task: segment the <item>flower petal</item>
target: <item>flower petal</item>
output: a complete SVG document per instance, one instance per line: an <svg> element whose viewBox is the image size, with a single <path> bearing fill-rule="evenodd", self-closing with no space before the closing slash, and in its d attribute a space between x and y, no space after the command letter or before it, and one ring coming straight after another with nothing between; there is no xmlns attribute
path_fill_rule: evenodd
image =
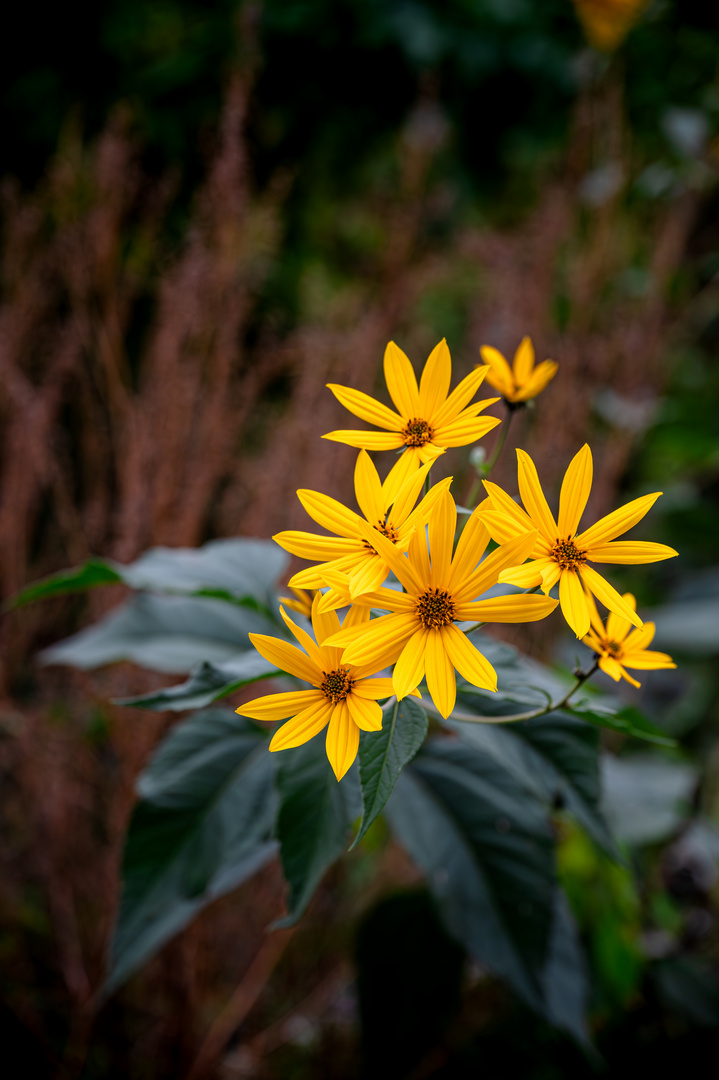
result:
<svg viewBox="0 0 719 1080"><path fill-rule="evenodd" d="M286 613L282 607L280 607L280 613L286 625L301 646L306 652L313 663L322 671L324 666L322 657L317 643L304 629L296 624ZM318 602L317 596L313 604L313 608Z"/></svg>
<svg viewBox="0 0 719 1080"><path fill-rule="evenodd" d="M456 591L478 566L490 539L489 531L482 517L477 508L468 519L460 535L452 561L449 582L450 593Z"/></svg>
<svg viewBox="0 0 719 1080"><path fill-rule="evenodd" d="M286 550L302 558L318 561L333 560L340 556L360 550L361 544L358 538L328 537L301 531L284 531L273 536L273 540Z"/></svg>
<svg viewBox="0 0 719 1080"><path fill-rule="evenodd" d="M501 572L510 567L519 566L533 549L536 542L536 529L518 536L496 548L464 582L458 585L454 593L455 601L460 602L468 601L480 595L490 587L496 583Z"/></svg>
<svg viewBox="0 0 719 1080"><path fill-rule="evenodd" d="M518 402L528 401L537 396L543 391L555 375L558 369L558 364L550 360L545 360L534 369L529 379L519 391L514 395L514 400Z"/></svg>
<svg viewBox="0 0 719 1080"><path fill-rule="evenodd" d="M448 492L453 479L452 477L448 477L431 486L428 492L417 506L407 518L405 524L406 528L422 527L429 521L436 502L442 497L444 492Z"/></svg>
<svg viewBox="0 0 719 1080"><path fill-rule="evenodd" d="M517 449L519 489L525 508L543 537L550 545L554 544L558 537L558 529L555 521L542 490L535 465L529 455L521 449Z"/></svg>
<svg viewBox="0 0 719 1080"><path fill-rule="evenodd" d="M326 753L338 781L344 776L356 758L359 745L359 729L352 718L346 701L337 703L333 709L328 728L326 740Z"/></svg>
<svg viewBox="0 0 719 1080"><path fill-rule="evenodd" d="M365 634L346 647L343 656L343 661L358 666L377 664L388 655L399 656L406 642L416 630L418 623L416 616L405 614L394 614L376 619L367 624ZM381 665L374 669L381 670Z"/></svg>
<svg viewBox="0 0 719 1080"><path fill-rule="evenodd" d="M431 463L420 465L417 457L405 453L400 456L388 475L382 487L382 502L385 512L392 506L391 519L396 528L402 525L413 509L426 478L431 468ZM406 462L412 466L408 469Z"/></svg>
<svg viewBox="0 0 719 1080"><path fill-rule="evenodd" d="M399 449L404 446L404 440L401 434L392 433L341 429L324 434L322 438L332 441L342 443L357 448L362 448L375 451Z"/></svg>
<svg viewBox="0 0 719 1080"><path fill-rule="evenodd" d="M387 387L394 403L403 420L407 420L420 417L419 404L419 394L415 374L407 355L391 340L386 347L384 358L384 371Z"/></svg>
<svg viewBox="0 0 719 1080"><path fill-rule="evenodd" d="M320 606L322 596L318 592L313 601L311 616L313 629L319 646L323 646L327 638L341 629L340 622L335 610L321 611Z"/></svg>
<svg viewBox="0 0 719 1080"><path fill-rule="evenodd" d="M652 641L655 635L655 624L652 622L646 622L641 629L633 629L626 639L623 644L623 652L625 655L636 650L644 650Z"/></svg>
<svg viewBox="0 0 719 1080"><path fill-rule="evenodd" d="M355 513L336 500L322 493L306 489L299 489L296 494L307 512L318 524L341 536L352 539L362 538L358 527L362 519Z"/></svg>
<svg viewBox="0 0 719 1080"><path fill-rule="evenodd" d="M433 438L436 443L444 447L456 447L466 445L483 437L501 423L499 418L489 416L477 418L465 418L461 416L456 419L435 429Z"/></svg>
<svg viewBox="0 0 719 1080"><path fill-rule="evenodd" d="M484 365L479 365L462 380L434 415L434 425L439 426L449 423L459 415L477 391L489 369Z"/></svg>
<svg viewBox="0 0 719 1080"><path fill-rule="evenodd" d="M536 621L543 619L555 609L558 601L536 594L515 594L458 605L456 616L459 621L474 620L485 622L514 623Z"/></svg>
<svg viewBox="0 0 719 1080"><path fill-rule="evenodd" d="M327 725L332 713L332 704L323 697L321 702L312 704L282 726L274 735L269 745L269 750L274 752L302 745L319 733Z"/></svg>
<svg viewBox="0 0 719 1080"><path fill-rule="evenodd" d="M401 700L413 691L421 681L425 670L425 653L428 630L419 627L406 642L396 663L393 674L393 684L396 695Z"/></svg>
<svg viewBox="0 0 719 1080"><path fill-rule="evenodd" d="M457 514L454 500L449 492L445 491L440 499L436 502L429 520L428 529L431 564L431 571L430 582L433 587L447 588L449 579L454 537L456 529Z"/></svg>
<svg viewBox="0 0 719 1080"><path fill-rule="evenodd" d="M542 583L542 572L550 563L550 559L533 560L533 561L524 565L509 568L502 571L499 576L499 583L512 585L524 588L536 587Z"/></svg>
<svg viewBox="0 0 719 1080"><path fill-rule="evenodd" d="M602 647L600 643L606 639L605 629L601 618L597 609L593 594L585 590L585 598L589 609L590 615L591 632L589 636L596 635L597 651L601 651Z"/></svg>
<svg viewBox="0 0 719 1080"><path fill-rule="evenodd" d="M510 367L504 356L495 348L491 346L481 346L480 352L483 359L490 369L486 377L488 384L494 387L506 398L511 400L515 390L514 378Z"/></svg>
<svg viewBox="0 0 719 1080"><path fill-rule="evenodd" d="M643 625L642 621L612 585L590 567L585 564L581 568L579 572L586 587L610 610L627 619L635 626L639 627Z"/></svg>
<svg viewBox="0 0 719 1080"><path fill-rule="evenodd" d="M394 694L392 678L386 677L380 677L376 678L361 678L354 684L351 695L372 700L379 700L384 698L388 698Z"/></svg>
<svg viewBox="0 0 719 1080"><path fill-rule="evenodd" d="M618 661L612 657L607 656L600 658L598 663L601 670L611 677L616 682L620 681L622 674L622 668Z"/></svg>
<svg viewBox="0 0 719 1080"><path fill-rule="evenodd" d="M656 500L663 493L655 492L638 498L602 518L576 537L577 546L591 552L588 557L592 557L593 549L605 545L634 526L645 516Z"/></svg>
<svg viewBox="0 0 719 1080"><path fill-rule="evenodd" d="M249 638L256 649L265 659L274 664L281 670L313 684L319 684L322 677L322 672L319 666L306 655L294 646L280 639L264 635L250 633Z"/></svg>
<svg viewBox="0 0 719 1080"><path fill-rule="evenodd" d="M389 431L398 432L403 428L404 424L402 417L377 400L362 392L348 387L330 383L326 384L341 404L355 415L366 421Z"/></svg>
<svg viewBox="0 0 719 1080"><path fill-rule="evenodd" d="M326 702L324 695L316 689L267 695L252 700L240 706L234 711L241 715L268 722L278 721L299 714L310 706Z"/></svg>
<svg viewBox="0 0 719 1080"><path fill-rule="evenodd" d="M431 423L437 412L447 399L451 378L451 359L446 339L442 340L432 351L426 362L420 381L419 394L419 401L420 415Z"/></svg>
<svg viewBox="0 0 719 1080"><path fill-rule="evenodd" d="M388 567L380 556L368 554L367 559L349 577L350 598L352 602L365 594L377 591L382 585L388 574Z"/></svg>
<svg viewBox="0 0 719 1080"><path fill-rule="evenodd" d="M633 669L640 670L651 670L674 669L676 666L671 657L664 653L647 650L644 650L625 657L623 660L624 665Z"/></svg>
<svg viewBox="0 0 719 1080"><path fill-rule="evenodd" d="M473 644L466 635L460 631L456 625L450 624L442 630L444 645L450 661L464 679L476 686L493 691L497 690L497 676L493 667L484 656Z"/></svg>
<svg viewBox="0 0 719 1080"><path fill-rule="evenodd" d="M356 694L354 690L347 696L347 703L351 718L359 729L366 731L378 731L382 729L382 710L376 701Z"/></svg>
<svg viewBox="0 0 719 1080"><path fill-rule="evenodd" d="M559 599L563 615L569 625L580 639L586 636L590 628L591 621L590 612L579 575L574 570L562 570L559 580Z"/></svg>
<svg viewBox="0 0 719 1080"><path fill-rule="evenodd" d="M366 519L373 525L385 520L385 508L383 504L381 484L377 470L365 449L361 450L357 458L354 475L355 495L359 506Z"/></svg>
<svg viewBox="0 0 719 1080"><path fill-rule="evenodd" d="M562 484L559 504L558 527L560 537L572 538L576 533L591 490L593 474L592 454L589 447L586 443L574 457L566 471Z"/></svg>
<svg viewBox="0 0 719 1080"><path fill-rule="evenodd" d="M591 561L618 564L635 564L661 561L679 555L676 550L664 544L650 542L632 541L616 541L605 544L592 546L587 556Z"/></svg>
<svg viewBox="0 0 719 1080"><path fill-rule="evenodd" d="M612 611L610 611L606 624L606 636L607 640L618 644L624 641L631 629L632 625L628 620ZM636 601L633 595L629 593L624 593L623 599L633 611L636 611ZM637 633L642 633L642 631L634 631Z"/></svg>
<svg viewBox="0 0 719 1080"><path fill-rule="evenodd" d="M456 682L454 668L445 649L443 630L433 629L428 631L427 640L425 646L425 671L428 691L435 705L442 716L446 719L452 711L456 701Z"/></svg>
<svg viewBox="0 0 719 1080"><path fill-rule="evenodd" d="M520 390L527 383L534 369L535 355L533 344L529 336L525 336L520 343L515 353L513 361L513 371L515 383Z"/></svg>
<svg viewBox="0 0 719 1080"><path fill-rule="evenodd" d="M360 519L358 519L359 525L358 530L363 539L367 541L377 552L407 590L416 594L422 590L422 584L410 559L404 556L389 539Z"/></svg>

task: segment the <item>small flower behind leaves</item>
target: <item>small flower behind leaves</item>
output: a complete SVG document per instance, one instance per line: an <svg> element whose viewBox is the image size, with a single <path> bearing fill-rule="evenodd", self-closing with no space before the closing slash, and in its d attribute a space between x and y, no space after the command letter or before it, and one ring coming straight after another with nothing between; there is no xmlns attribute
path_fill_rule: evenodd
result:
<svg viewBox="0 0 719 1080"><path fill-rule="evenodd" d="M591 626L589 634L582 641L597 654L599 667L617 682L622 678L638 689L641 684L627 673L626 668L642 670L658 670L675 669L676 665L668 654L648 650L647 646L652 642L655 632L655 623L646 622L641 629L632 629L632 623L610 611L605 628L592 598L588 597L591 616ZM625 593L623 599L632 611L636 611L636 602L633 594Z"/></svg>
<svg viewBox="0 0 719 1080"><path fill-rule="evenodd" d="M553 378L559 367L553 360L546 360L535 367L535 354L531 338L525 335L516 351L511 369L503 355L495 347L483 345L480 350L482 358L489 368L486 378L488 384L501 393L507 403L511 405L521 405L539 395Z"/></svg>

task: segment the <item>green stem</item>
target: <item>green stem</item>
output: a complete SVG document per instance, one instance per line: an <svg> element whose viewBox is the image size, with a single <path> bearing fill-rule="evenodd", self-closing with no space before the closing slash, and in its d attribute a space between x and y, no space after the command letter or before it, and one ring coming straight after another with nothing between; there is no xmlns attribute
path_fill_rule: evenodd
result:
<svg viewBox="0 0 719 1080"><path fill-rule="evenodd" d="M488 478L501 455L506 442L511 422L515 410L507 405L507 417L501 428L499 437L494 450L491 456L481 469L481 475L478 475L474 483L467 501L467 508L473 510L475 502L481 490L482 480Z"/></svg>
<svg viewBox="0 0 719 1080"><path fill-rule="evenodd" d="M560 701L552 703L541 709L529 711L524 713L501 716L479 716L463 713L453 712L450 717L463 722L486 723L502 723L536 719L565 707L573 696L581 687L598 670L598 660L587 672L581 672L577 675L575 683Z"/></svg>

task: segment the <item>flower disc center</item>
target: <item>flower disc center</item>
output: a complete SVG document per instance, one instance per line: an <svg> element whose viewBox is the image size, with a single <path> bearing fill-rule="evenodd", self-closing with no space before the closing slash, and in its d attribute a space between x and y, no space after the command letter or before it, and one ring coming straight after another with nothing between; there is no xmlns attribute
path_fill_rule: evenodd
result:
<svg viewBox="0 0 719 1080"><path fill-rule="evenodd" d="M428 629L440 628L452 622L455 617L455 604L450 594L444 590L431 588L418 597L416 611L419 619L423 626Z"/></svg>
<svg viewBox="0 0 719 1080"><path fill-rule="evenodd" d="M334 704L345 700L352 689L353 683L349 674L349 669L345 668L339 668L330 672L323 672L324 677L320 687L321 692Z"/></svg>
<svg viewBox="0 0 719 1080"><path fill-rule="evenodd" d="M433 433L431 427L425 420L418 418L411 418L401 433L406 446L411 447L423 447L432 439Z"/></svg>
<svg viewBox="0 0 719 1080"><path fill-rule="evenodd" d="M586 561L587 556L586 552L578 549L574 542L571 538L561 539L560 537L556 542L550 553L552 558L557 562L561 569L571 569L576 570L578 566Z"/></svg>

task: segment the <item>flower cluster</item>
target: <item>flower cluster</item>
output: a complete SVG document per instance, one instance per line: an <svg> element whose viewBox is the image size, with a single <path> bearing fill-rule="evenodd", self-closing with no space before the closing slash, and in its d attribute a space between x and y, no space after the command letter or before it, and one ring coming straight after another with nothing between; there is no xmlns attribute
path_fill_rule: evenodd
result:
<svg viewBox="0 0 719 1080"><path fill-rule="evenodd" d="M254 646L270 663L310 685L309 689L257 698L236 710L243 715L266 721L287 720L269 743L273 751L300 745L326 728L326 754L339 781L357 755L360 731L375 732L382 728L381 699L418 695L423 679L436 713L447 719L456 704L456 675L483 690L497 691L497 673L470 636L480 624L530 622L545 618L559 605L571 629L596 652L599 666L614 678L626 677L624 666L645 668L673 666L670 657L646 650L654 630L637 617L633 596L622 596L590 564L658 561L677 553L664 545L615 539L642 519L659 494L643 496L578 532L592 484L592 456L588 446L582 447L570 464L562 484L556 521L544 496L533 461L520 449L518 483L524 509L496 484L485 481L486 497L468 516L456 542L459 513L450 489L452 477L430 486L431 465L450 448L472 444L501 422L478 414L499 397L471 403L484 378L500 391L510 409L542 392L558 370L552 360L535 367L531 340L523 339L511 368L496 349L482 347L484 361L450 393L451 359L445 340L432 351L418 384L410 361L392 341L385 352L384 373L395 410L354 389L331 384L329 388L346 408L383 431L340 430L323 437L359 448L355 471L355 496L360 513L319 492L303 489L297 494L308 515L331 535L300 531L283 532L273 537L283 548L314 563L288 582L294 596L283 603L311 620L314 638L281 609L283 620L301 648L277 638L250 634ZM401 451L383 483L367 452L371 450ZM595 597L610 611L606 632L596 609ZM529 590L501 595L502 584Z"/></svg>

